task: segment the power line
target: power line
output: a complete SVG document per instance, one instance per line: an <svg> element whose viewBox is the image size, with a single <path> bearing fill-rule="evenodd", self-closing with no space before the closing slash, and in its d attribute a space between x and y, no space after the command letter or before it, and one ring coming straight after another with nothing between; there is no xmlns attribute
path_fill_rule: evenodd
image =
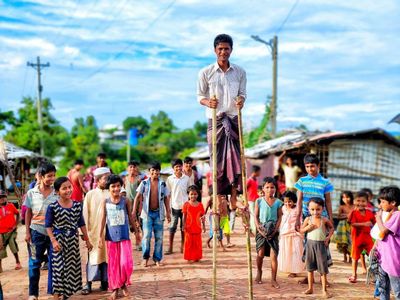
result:
<svg viewBox="0 0 400 300"><path fill-rule="evenodd" d="M126 6L128 4L129 0L125 0L125 2L120 2L120 6L117 5L115 11L115 12L112 17L107 23L106 21L104 27L101 26L105 23L101 22L100 22L93 28L92 33L93 37L95 35L97 31L104 32L114 24L117 18L121 13ZM85 48L79 51L82 53L88 52L94 47L94 43L91 43L90 45Z"/></svg>
<svg viewBox="0 0 400 300"><path fill-rule="evenodd" d="M289 12L288 13L288 14L284 20L281 25L275 33L275 35L279 35L277 34L281 31L288 20L296 7L299 1L300 0L296 0L296 1L293 5Z"/></svg>
<svg viewBox="0 0 400 300"><path fill-rule="evenodd" d="M82 83L86 81L94 76L103 70L116 59L120 57L122 55L134 45L135 41L131 42L119 52L110 59L96 70L90 74L79 83ZM140 33L142 34L148 31L151 27L155 25L160 18L174 5L177 0L172 0L169 4L153 21L149 23L149 25Z"/></svg>

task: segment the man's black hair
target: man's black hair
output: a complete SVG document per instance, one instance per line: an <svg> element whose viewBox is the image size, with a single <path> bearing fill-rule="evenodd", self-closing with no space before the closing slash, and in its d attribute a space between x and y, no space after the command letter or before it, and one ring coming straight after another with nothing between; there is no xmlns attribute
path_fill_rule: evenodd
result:
<svg viewBox="0 0 400 300"><path fill-rule="evenodd" d="M54 172L56 172L56 167L52 164L48 162L44 162L39 165L37 172L38 173L42 176L44 176L49 173Z"/></svg>
<svg viewBox="0 0 400 300"><path fill-rule="evenodd" d="M84 165L84 163L82 159L77 159L74 164L75 165Z"/></svg>
<svg viewBox="0 0 400 300"><path fill-rule="evenodd" d="M132 160L128 162L128 166L139 166L139 163L137 161L133 160Z"/></svg>
<svg viewBox="0 0 400 300"><path fill-rule="evenodd" d="M214 49L216 48L219 43L228 43L232 49L233 47L233 40L231 36L226 34L220 34L216 36L214 40Z"/></svg>
<svg viewBox="0 0 400 300"><path fill-rule="evenodd" d="M149 169L161 170L161 166L159 162L157 161L155 161L151 163L149 167Z"/></svg>
<svg viewBox="0 0 400 300"><path fill-rule="evenodd" d="M184 163L192 163L193 162L193 158L192 158L188 156L184 158Z"/></svg>
<svg viewBox="0 0 400 300"><path fill-rule="evenodd" d="M177 165L181 165L182 167L183 163L182 160L178 158L173 160L172 159L171 166L173 167Z"/></svg>
<svg viewBox="0 0 400 300"><path fill-rule="evenodd" d="M106 184L106 189L109 189L110 185L113 184L117 183L119 182L122 187L123 185L123 181L121 177L117 175L113 174L111 174L108 178Z"/></svg>
<svg viewBox="0 0 400 300"><path fill-rule="evenodd" d="M306 154L304 158L304 164L311 164L309 163L319 165L320 162L319 159L316 154Z"/></svg>
<svg viewBox="0 0 400 300"><path fill-rule="evenodd" d="M97 157L100 158L104 158L105 160L106 156L106 153L102 152L101 152L97 154Z"/></svg>

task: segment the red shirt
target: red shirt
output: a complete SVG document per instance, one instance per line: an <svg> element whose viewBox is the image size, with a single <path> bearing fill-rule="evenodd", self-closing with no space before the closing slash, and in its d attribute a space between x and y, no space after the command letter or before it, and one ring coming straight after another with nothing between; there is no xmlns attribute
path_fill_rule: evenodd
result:
<svg viewBox="0 0 400 300"><path fill-rule="evenodd" d="M252 201L253 202L257 199L259 198L258 193L258 183L256 179L257 178L251 177L247 179L247 185L248 197L248 201Z"/></svg>
<svg viewBox="0 0 400 300"><path fill-rule="evenodd" d="M363 214L358 210L354 209L350 214L348 220L350 224L357 223L372 222L372 224L375 224L375 217L373 213L369 210L367 209L365 210L365 214ZM371 227L367 226L362 226L358 227L352 226L351 232L352 240L352 241L357 243L357 244L364 240L366 238L371 239L370 235Z"/></svg>
<svg viewBox="0 0 400 300"><path fill-rule="evenodd" d="M16 217L14 216L18 216L19 213L15 206L11 203L8 203L4 206L0 206L0 234L11 232L17 224L16 221Z"/></svg>

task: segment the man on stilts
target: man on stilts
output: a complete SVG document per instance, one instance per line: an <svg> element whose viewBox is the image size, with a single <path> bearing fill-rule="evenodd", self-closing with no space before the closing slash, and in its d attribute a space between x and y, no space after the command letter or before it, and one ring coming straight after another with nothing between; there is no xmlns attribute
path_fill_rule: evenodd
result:
<svg viewBox="0 0 400 300"><path fill-rule="evenodd" d="M218 195L231 195L231 204L233 209L236 209L237 193L237 188L240 181L241 168L238 126L238 110L242 110L246 96L246 73L242 68L234 64L230 63L229 59L232 51L233 41L229 35L225 34L220 34L214 40L214 50L217 60L216 62L202 69L199 73L197 92L198 100L202 105L207 107L206 112L208 120L208 127L207 136L210 152L210 161L212 161L211 141L212 127L212 109L216 109L217 115L217 189Z"/></svg>

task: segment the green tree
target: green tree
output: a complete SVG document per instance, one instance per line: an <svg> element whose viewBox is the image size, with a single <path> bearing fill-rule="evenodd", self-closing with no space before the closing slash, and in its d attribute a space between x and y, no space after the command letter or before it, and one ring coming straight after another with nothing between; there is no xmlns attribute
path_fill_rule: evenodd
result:
<svg viewBox="0 0 400 300"><path fill-rule="evenodd" d="M202 139L206 139L207 134L208 124L206 122L202 122L196 121L194 125L194 131L199 138Z"/></svg>
<svg viewBox="0 0 400 300"><path fill-rule="evenodd" d="M68 144L69 136L67 130L60 125L58 120L49 112L53 108L50 99L47 98L42 100L42 110L43 130L41 133L37 117L37 111L35 102L32 98L27 97L22 100L23 106L18 110L18 114L12 121L10 130L5 134L5 140L35 152L40 152L40 137L43 137L45 147L44 152L45 156L52 158L60 153L60 149Z"/></svg>
<svg viewBox="0 0 400 300"><path fill-rule="evenodd" d="M262 119L258 127L246 134L244 136L245 147L251 147L257 144L267 140L271 139L271 137L269 127L271 114L270 103L267 101L265 108L265 111Z"/></svg>
<svg viewBox="0 0 400 300"><path fill-rule="evenodd" d="M63 165L72 165L73 161L79 158L84 160L85 165L90 165L95 164L96 160L96 155L101 151L98 134L99 131L95 119L92 115L85 118L76 118L74 126L71 129L70 138L70 142L66 150L65 156L63 161Z"/></svg>
<svg viewBox="0 0 400 300"><path fill-rule="evenodd" d="M5 112L0 112L0 130L4 130L6 128L6 124L7 124L11 125L15 123L15 117L13 112L12 111L9 111Z"/></svg>
<svg viewBox="0 0 400 300"><path fill-rule="evenodd" d="M132 128L136 128L138 131L139 136L143 136L146 135L149 129L149 125L146 119L140 116L135 116L137 117L127 117L123 122L123 128L125 132L129 132L127 131Z"/></svg>

